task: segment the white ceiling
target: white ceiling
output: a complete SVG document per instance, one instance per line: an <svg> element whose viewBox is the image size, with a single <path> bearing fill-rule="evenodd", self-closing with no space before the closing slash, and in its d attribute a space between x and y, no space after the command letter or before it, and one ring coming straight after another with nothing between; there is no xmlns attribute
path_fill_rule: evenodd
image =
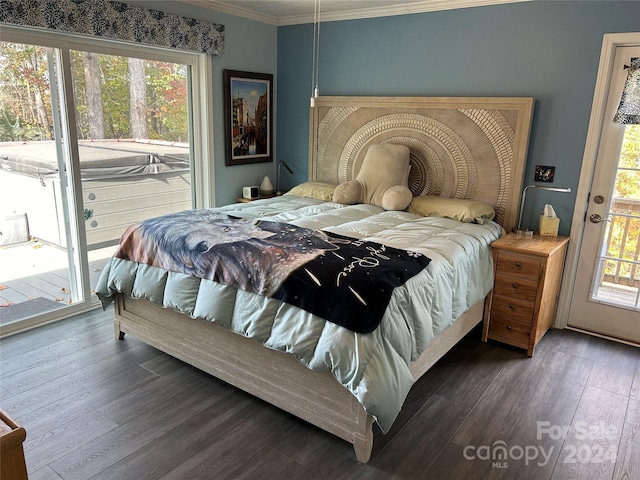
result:
<svg viewBox="0 0 640 480"><path fill-rule="evenodd" d="M321 22L398 15L499 4L521 2L530 0L319 0ZM288 25L308 23L313 23L316 0L179 0L179 1L216 11L275 25Z"/></svg>

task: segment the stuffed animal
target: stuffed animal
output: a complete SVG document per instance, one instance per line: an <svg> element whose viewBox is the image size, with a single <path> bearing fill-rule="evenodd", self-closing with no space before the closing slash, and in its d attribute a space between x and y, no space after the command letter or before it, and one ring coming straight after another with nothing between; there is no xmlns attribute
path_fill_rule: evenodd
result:
<svg viewBox="0 0 640 480"><path fill-rule="evenodd" d="M348 204L364 203L379 206L386 210L405 210L410 203L413 197L407 185L410 167L410 149L404 145L386 143L384 144L372 144L368 149L363 160L363 163L355 179L348 181L337 186L333 193L332 200L337 203Z"/></svg>

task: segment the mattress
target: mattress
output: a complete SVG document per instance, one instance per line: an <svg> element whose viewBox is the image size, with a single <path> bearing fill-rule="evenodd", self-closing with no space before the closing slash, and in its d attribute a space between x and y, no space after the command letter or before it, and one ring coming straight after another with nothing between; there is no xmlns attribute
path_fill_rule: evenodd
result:
<svg viewBox="0 0 640 480"><path fill-rule="evenodd" d="M221 207L213 210L237 217L279 221L422 253L432 260L427 268L393 291L390 302L378 328L370 334L359 334L280 301L202 279L114 257L106 264L95 291L105 309L119 291L134 298L142 298L191 316L218 323L235 332L258 341L267 347L292 354L309 369L330 373L352 393L386 433L397 416L413 382L408 364L420 356L432 339L450 325L474 304L482 300L493 286L493 272L490 244L501 236L502 229L497 223L487 222L482 225L435 217L422 217L405 212L387 211L375 206L362 204L349 206L290 195Z"/></svg>

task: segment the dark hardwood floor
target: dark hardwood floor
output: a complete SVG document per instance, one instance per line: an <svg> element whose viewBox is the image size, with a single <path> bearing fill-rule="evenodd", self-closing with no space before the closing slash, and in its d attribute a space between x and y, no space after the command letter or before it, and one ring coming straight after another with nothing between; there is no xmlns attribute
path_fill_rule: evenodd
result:
<svg viewBox="0 0 640 480"><path fill-rule="evenodd" d="M123 342L114 339L110 312L96 311L0 340L0 407L28 431L24 447L30 479L272 479L558 479L563 478L640 479L640 349L566 330L551 330L542 340L531 359L517 349L479 342L480 333L475 330L415 384L391 432L384 436L376 429L372 460L364 466L356 461L351 445L148 346L128 335Z"/></svg>

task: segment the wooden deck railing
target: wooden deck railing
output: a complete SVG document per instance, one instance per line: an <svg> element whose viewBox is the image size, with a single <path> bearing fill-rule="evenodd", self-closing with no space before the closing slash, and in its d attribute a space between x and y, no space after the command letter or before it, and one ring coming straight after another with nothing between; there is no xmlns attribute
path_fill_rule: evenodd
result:
<svg viewBox="0 0 640 480"><path fill-rule="evenodd" d="M605 245L605 266L603 270L601 280L608 283L623 286L636 287L640 286L640 200L622 199L614 199L610 214L610 223L606 234Z"/></svg>

